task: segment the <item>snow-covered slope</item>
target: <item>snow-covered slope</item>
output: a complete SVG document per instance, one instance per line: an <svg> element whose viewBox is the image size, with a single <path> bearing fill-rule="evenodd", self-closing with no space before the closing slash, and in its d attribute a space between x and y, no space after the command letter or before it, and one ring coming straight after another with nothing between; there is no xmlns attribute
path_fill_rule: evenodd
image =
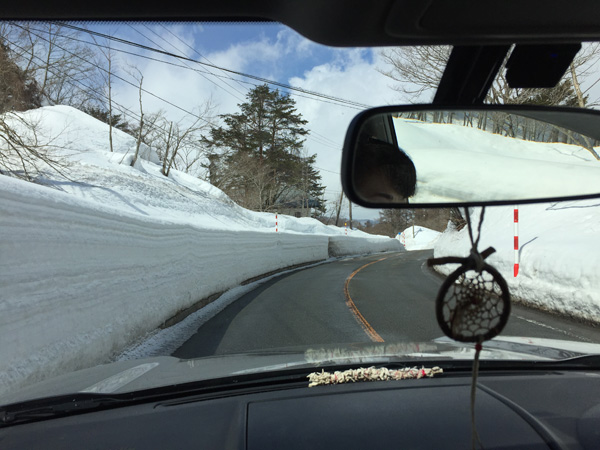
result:
<svg viewBox="0 0 600 450"><path fill-rule="evenodd" d="M425 123L413 120L395 119L394 123L399 146L409 155L415 166L417 174L416 193L411 202L431 202L501 200L521 200L529 198L549 198L570 195L592 194L600 191L600 164L589 151L580 146L557 143L544 143L521 140L455 124Z"/></svg>
<svg viewBox="0 0 600 450"><path fill-rule="evenodd" d="M203 181L174 170L169 178L161 175L156 152L145 146L135 167L129 167L136 143L132 137L118 130L113 130L114 152L108 151L108 126L70 107L54 106L27 112L25 116L37 123L39 141L49 142L69 165L66 179L48 172L39 181L49 187L0 175L0 393L55 375L102 363L115 356L175 315L208 297L238 286L243 281L283 268L329 258L330 238L336 238L336 255L365 253L402 249L397 240L369 235L355 230L347 237L343 228L326 226L314 219L279 216L277 233L275 229L275 215L250 211L236 205L220 190Z"/></svg>
<svg viewBox="0 0 600 450"><path fill-rule="evenodd" d="M488 207L485 211L479 247L480 252L492 245L497 252L485 260L498 269L506 280L513 296L533 306L600 323L600 199L592 200L530 205L520 205L519 210L519 274L514 278L514 216L512 207ZM467 228L457 231L449 227L436 242L434 250L435 257L448 256L468 256L471 247ZM480 208L475 208L472 219L475 229L479 220ZM457 266L437 266L438 270L448 273Z"/></svg>
<svg viewBox="0 0 600 450"><path fill-rule="evenodd" d="M402 243L406 250L410 251L419 250L432 249L441 234L440 232L421 226L411 226L400 233L395 237Z"/></svg>
<svg viewBox="0 0 600 450"><path fill-rule="evenodd" d="M118 213L154 221L185 224L204 229L227 230L251 230L259 232L275 232L275 215L247 210L232 202L222 191L206 182L173 169L168 178L161 175L156 152L143 144L136 167L129 167L135 150L135 138L117 129L113 129L113 154L109 150L107 125L76 109L66 106L55 106L35 109L24 114L30 121L38 124L40 140L52 143L55 152L65 157L70 166L67 172L76 181L72 182L56 177L40 181L85 200L92 206L101 205ZM307 218L298 219L279 215L279 232L333 235L344 235L344 229L325 225L315 219ZM352 235L374 237L358 230L351 230Z"/></svg>

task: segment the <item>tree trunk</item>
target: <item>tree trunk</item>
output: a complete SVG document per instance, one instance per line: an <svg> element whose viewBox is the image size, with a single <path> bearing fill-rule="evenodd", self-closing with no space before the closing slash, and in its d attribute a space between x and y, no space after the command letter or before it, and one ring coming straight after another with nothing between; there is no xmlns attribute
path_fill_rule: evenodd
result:
<svg viewBox="0 0 600 450"><path fill-rule="evenodd" d="M143 135L143 123L144 125L143 117L144 117L142 101L142 90L143 76L140 76L139 95L140 114L140 118L139 131L136 143L136 148L134 156L130 165L134 167L138 157Z"/></svg>
<svg viewBox="0 0 600 450"><path fill-rule="evenodd" d="M349 201L349 225L350 225L349 227L352 231L352 204L350 200Z"/></svg>
<svg viewBox="0 0 600 450"><path fill-rule="evenodd" d="M108 52L108 96L109 130L109 134L110 152L114 152L113 148L112 123L113 118L112 111L112 100L111 77L111 72L112 68L111 61L111 56Z"/></svg>
<svg viewBox="0 0 600 450"><path fill-rule="evenodd" d="M172 129L173 123L171 120L166 145L165 152L163 158L163 164L162 171L163 175L168 176L167 166L168 162L172 138Z"/></svg>
<svg viewBox="0 0 600 450"><path fill-rule="evenodd" d="M585 106L585 101L583 97L575 70L574 64L572 63L571 62L570 68L572 79L572 83L574 87L578 101L578 106L582 108L586 107Z"/></svg>
<svg viewBox="0 0 600 450"><path fill-rule="evenodd" d="M335 225L338 226L339 219L341 210L341 206L343 201L343 191L340 195L339 204L338 202L337 209Z"/></svg>

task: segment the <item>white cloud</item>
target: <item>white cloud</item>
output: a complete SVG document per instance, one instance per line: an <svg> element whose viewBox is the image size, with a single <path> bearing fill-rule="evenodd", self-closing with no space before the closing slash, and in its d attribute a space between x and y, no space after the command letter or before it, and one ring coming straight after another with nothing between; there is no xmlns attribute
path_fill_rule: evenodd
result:
<svg viewBox="0 0 600 450"><path fill-rule="evenodd" d="M296 87L373 106L396 103L399 95L390 88L391 80L377 71L382 64L377 52L367 49L327 49L304 38L291 30L282 28L273 39L259 34L255 39L232 43L227 49L202 54L215 65L242 72L248 72L267 78L276 79ZM218 114L237 112L237 104L245 101L243 84L230 79L223 80L209 74L202 74L166 63L188 66L216 74L242 80L239 76L228 74L216 69L178 60L168 56L155 54L150 55L160 61L137 58L133 61L144 74L144 88L166 100L188 111L192 111L210 97L218 106ZM307 126L313 134L306 142L307 153L317 154L317 166L322 169L321 174L327 190L326 197L331 201L341 193L340 171L342 146L348 124L360 110L328 103L303 94L293 93L299 111L309 122ZM152 28L161 36L152 35L152 40L170 51L194 58L200 58L189 46L196 48L199 38L206 39L206 31L199 33L186 26L169 27L171 34L160 28ZM137 88L122 83L115 90L115 100L128 106L135 112L139 112ZM143 97L145 112L153 112L163 108L174 121L186 114L182 111L145 93ZM305 72L289 79L281 78L280 74L289 73L290 67L306 67ZM377 211L357 209L354 213L355 217L377 218ZM315 53L322 59L328 52L331 56L329 61L312 67L306 63L315 60ZM144 34L151 35L146 29Z"/></svg>
<svg viewBox="0 0 600 450"><path fill-rule="evenodd" d="M389 79L377 71L378 59L370 50L359 49L337 50L334 61L311 68L300 77L294 77L289 81L292 86L319 92L372 106L388 105L394 102L396 93L389 88ZM316 137L307 141L306 146L309 153L317 153L317 166L328 171L321 171L323 181L327 188L326 198L333 200L336 192L341 192L341 181L339 173L341 169L342 146L349 123L360 110L293 95L299 111L309 122L308 126ZM356 207L353 211L353 216L359 218L378 218L378 211ZM333 150L329 141L335 142L338 148Z"/></svg>

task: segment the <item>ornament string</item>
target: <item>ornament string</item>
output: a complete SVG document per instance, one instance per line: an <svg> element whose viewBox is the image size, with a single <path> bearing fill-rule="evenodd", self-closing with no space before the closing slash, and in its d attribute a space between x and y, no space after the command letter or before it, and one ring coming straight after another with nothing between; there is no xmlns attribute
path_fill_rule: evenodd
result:
<svg viewBox="0 0 600 450"><path fill-rule="evenodd" d="M478 444L483 450L483 445L479 437L476 426L475 413L477 382L479 367L479 361L483 340L481 337L475 345L475 352L472 371L472 377L470 397L470 406L472 433L472 449L475 450ZM481 236L481 229L485 212L485 207L482 207L477 232L477 238L474 240L469 210L465 206L465 213L471 245L471 255L477 272L481 273L484 266L484 259L477 249Z"/></svg>
<svg viewBox="0 0 600 450"><path fill-rule="evenodd" d="M472 431L472 449L483 446L476 429L475 405L480 356L483 342L493 338L501 332L507 322L510 311L510 296L506 282L497 270L485 262L486 258L495 252L494 248L490 247L480 253L478 249L486 208L482 208L477 227L477 234L475 238L469 212L465 207L465 215L471 247L469 257L463 258L450 256L428 260L428 265L461 264L458 268L447 277L440 288L436 302L436 316L441 329L448 337L461 342L470 342L475 344L475 353L473 363L470 404Z"/></svg>

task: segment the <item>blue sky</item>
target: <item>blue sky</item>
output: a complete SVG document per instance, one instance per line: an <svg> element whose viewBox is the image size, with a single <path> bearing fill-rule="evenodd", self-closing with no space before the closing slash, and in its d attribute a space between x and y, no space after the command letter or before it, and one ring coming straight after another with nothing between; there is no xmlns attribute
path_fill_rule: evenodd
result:
<svg viewBox="0 0 600 450"><path fill-rule="evenodd" d="M306 71L316 66L333 61L343 65L343 60L338 57L342 50L329 47L309 41L294 31L280 24L259 22L239 24L212 23L189 25L140 23L136 24L113 24L94 26L89 28L117 37L146 45L155 48L159 48L205 62L211 61L210 55L226 52L235 47L257 48L257 44L278 48L281 53L288 56L284 65L270 55L254 54L244 66L244 72L286 83L294 76L301 76ZM368 49L363 49L363 56L372 62L372 52ZM157 34L172 38L171 42L175 47L167 44ZM226 68L237 69L234 61L234 67ZM174 37L171 33L177 35L179 39Z"/></svg>

